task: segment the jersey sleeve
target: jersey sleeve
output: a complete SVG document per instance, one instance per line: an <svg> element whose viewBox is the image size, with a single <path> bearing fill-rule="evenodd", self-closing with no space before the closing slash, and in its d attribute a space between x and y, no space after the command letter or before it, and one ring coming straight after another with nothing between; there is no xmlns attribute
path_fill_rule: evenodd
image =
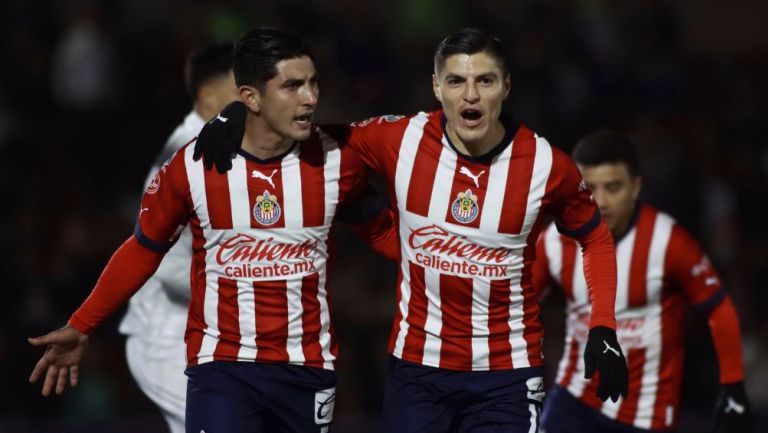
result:
<svg viewBox="0 0 768 433"><path fill-rule="evenodd" d="M695 238L681 226L676 224L672 229L666 259L667 274L672 280L673 285L681 290L688 301L696 310L707 315L709 326L718 360L721 383L732 383L742 381L744 376L740 329L737 314L730 297L722 286L719 278L712 264Z"/></svg>
<svg viewBox="0 0 768 433"><path fill-rule="evenodd" d="M166 253L177 239L187 222L190 205L189 190L184 158L186 146L172 157L169 163L162 166L157 172L146 188L142 198L134 235L139 244L153 251L160 253Z"/></svg>
<svg viewBox="0 0 768 433"><path fill-rule="evenodd" d="M572 159L558 149L552 147L552 166L547 187L548 201L547 199L549 213L554 217L558 230L569 237L578 238L587 235L598 226L602 218L586 185L583 181L580 173Z"/></svg>
<svg viewBox="0 0 768 433"><path fill-rule="evenodd" d="M394 171L394 161L396 161L398 148L409 122L406 116L384 115L374 117L361 121L351 123L346 143L358 154L365 164L381 174L386 174L390 169Z"/></svg>
<svg viewBox="0 0 768 433"><path fill-rule="evenodd" d="M686 229L675 223L671 233L665 262L666 272L674 286L678 287L682 291L689 303L699 310L706 311L710 310L722 301L726 294L715 270L700 245Z"/></svg>
<svg viewBox="0 0 768 433"><path fill-rule="evenodd" d="M546 243L545 238L546 234L546 230L542 230L539 235L536 244L536 254L532 269L532 279L534 291L539 301L543 300L546 296L551 286L553 281L550 275L549 268L549 262L546 250Z"/></svg>

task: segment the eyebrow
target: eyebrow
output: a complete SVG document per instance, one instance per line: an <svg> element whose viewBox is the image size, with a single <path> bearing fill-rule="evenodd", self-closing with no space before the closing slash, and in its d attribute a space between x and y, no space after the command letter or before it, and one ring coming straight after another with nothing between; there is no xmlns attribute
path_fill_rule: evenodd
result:
<svg viewBox="0 0 768 433"><path fill-rule="evenodd" d="M290 78L281 84L281 87L289 87L295 84L303 85L305 82L309 81L310 83L318 81L317 80L317 74L313 74L313 75L308 78L310 79L296 78Z"/></svg>

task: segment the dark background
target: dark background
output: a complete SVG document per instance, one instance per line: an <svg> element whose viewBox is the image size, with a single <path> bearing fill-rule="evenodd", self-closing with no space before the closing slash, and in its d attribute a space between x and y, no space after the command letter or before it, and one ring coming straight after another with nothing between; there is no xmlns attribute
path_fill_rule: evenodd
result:
<svg viewBox="0 0 768 433"><path fill-rule="evenodd" d="M264 25L288 28L304 36L316 53L322 91L318 121L349 121L387 113L410 113L439 107L431 93L431 57L443 36L467 25L480 26L501 37L509 51L513 87L505 108L566 152L582 134L605 126L627 132L639 145L645 177L643 198L672 214L701 240L735 301L741 317L748 390L754 410L765 426L768 415L768 204L768 148L765 135L768 114L768 3L761 0L626 0L588 0L561 2L484 0L300 1L158 1L144 0L38 2L6 0L0 14L0 186L2 194L0 271L4 281L0 320L0 432L161 432L166 427L158 411L141 393L126 370L117 315L94 335L83 363L81 385L62 396L44 399L26 379L43 350L27 346L26 338L61 326L88 293L113 250L131 234L143 180L169 133L191 108L182 83L183 59L193 46L208 39L236 39L247 28ZM377 432L382 383L386 370L386 344L394 307L394 266L374 256L343 231L332 286L341 352L334 432ZM706 432L717 393L717 365L705 319L692 314L686 320L686 355L681 432ZM546 304L548 375L552 375L561 347L563 299L551 298Z"/></svg>

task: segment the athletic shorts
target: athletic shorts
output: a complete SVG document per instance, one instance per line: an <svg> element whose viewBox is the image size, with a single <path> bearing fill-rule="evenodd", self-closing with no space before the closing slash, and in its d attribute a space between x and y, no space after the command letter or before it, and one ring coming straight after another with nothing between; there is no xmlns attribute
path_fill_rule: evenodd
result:
<svg viewBox="0 0 768 433"><path fill-rule="evenodd" d="M652 433L652 430L639 429L613 420L584 404L561 386L555 385L549 393L544 403L544 409L542 417L542 428L541 433L592 433L596 432L607 433Z"/></svg>
<svg viewBox="0 0 768 433"><path fill-rule="evenodd" d="M538 432L541 403L544 395L541 368L524 368L500 371L453 371L419 365L392 357L385 390L384 405L385 433L534 433Z"/></svg>
<svg viewBox="0 0 768 433"><path fill-rule="evenodd" d="M214 361L188 368L186 427L187 433L328 433L332 422L335 397L336 374L331 370L284 364Z"/></svg>

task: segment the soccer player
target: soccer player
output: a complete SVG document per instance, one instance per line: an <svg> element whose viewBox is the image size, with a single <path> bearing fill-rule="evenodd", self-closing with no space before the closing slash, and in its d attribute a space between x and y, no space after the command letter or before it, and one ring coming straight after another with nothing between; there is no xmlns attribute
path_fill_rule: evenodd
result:
<svg viewBox="0 0 768 433"><path fill-rule="evenodd" d="M78 382L79 363L90 333L145 283L186 225L192 232L191 297L186 333L187 383L186 432L327 432L332 420L336 379L333 369L337 354L327 289L330 231L338 212L345 212L369 227L370 240L393 231L390 212L380 207L361 206L367 186L364 166L351 150L341 149L334 138L312 124L319 94L317 76L309 48L294 35L280 30L260 29L245 32L234 48L233 69L239 97L248 109L239 152L226 174L204 169L205 160L195 159L193 145L183 146L157 173L144 193L134 234L115 252L89 297L71 317L67 325L42 337L29 339L31 344L48 346L29 377L32 383L44 375L43 395L63 392L68 378L71 386ZM213 122L227 122L227 118L218 114Z"/></svg>
<svg viewBox="0 0 768 433"><path fill-rule="evenodd" d="M382 116L353 124L343 144L356 150L367 164L383 176L397 216L401 250L397 295L398 306L390 340L391 370L387 380L384 407L386 432L536 432L543 395L541 342L542 332L531 274L537 237L547 212L556 219L561 232L578 240L583 247L585 271L594 308L588 320L589 342L584 352L587 376L598 382L596 392L601 400L616 399L626 391L627 376L626 363L615 336L614 303L616 276L614 249L610 233L571 159L524 125L501 115L501 107L512 86L500 41L476 29L464 29L442 40L434 57L433 90L443 110L409 116ZM205 148L205 153L215 160L218 170L229 170L233 149ZM233 128L233 125L212 124L205 127Z"/></svg>
<svg viewBox="0 0 768 433"><path fill-rule="evenodd" d="M189 273L192 259L192 235L188 226L183 231L175 245L166 253L155 273L131 299L127 312L120 325L119 331L126 335L126 356L129 369L140 388L160 409L169 426L171 433L183 433L187 382L184 370L186 365L184 337L189 301L191 294ZM191 52L186 61L184 74L187 92L193 102L193 107L178 127L172 133L150 171L144 185L148 187L161 166L177 151L196 137L203 125L237 97L234 76L232 70L232 43L210 43L198 47Z"/></svg>
<svg viewBox="0 0 768 433"><path fill-rule="evenodd" d="M677 426L683 361L683 315L686 303L706 315L719 361L722 390L717 409L717 431L749 432L749 407L743 387L744 375L738 318L731 300L699 243L667 214L637 200L642 185L635 148L627 138L614 132L600 131L580 139L572 155L615 239L618 268L618 281L615 307L619 342L626 352L629 370L629 389L626 397L615 402L601 402L593 397L594 384L583 380L584 365L577 356L587 341L587 326L592 306L581 266L583 257L574 241L560 235L554 225L540 235L537 245L537 259L534 266L534 289L543 291L554 283L562 289L567 299L567 328L565 346L554 388L547 398L543 416L543 425L547 433L632 432L670 431Z"/></svg>

